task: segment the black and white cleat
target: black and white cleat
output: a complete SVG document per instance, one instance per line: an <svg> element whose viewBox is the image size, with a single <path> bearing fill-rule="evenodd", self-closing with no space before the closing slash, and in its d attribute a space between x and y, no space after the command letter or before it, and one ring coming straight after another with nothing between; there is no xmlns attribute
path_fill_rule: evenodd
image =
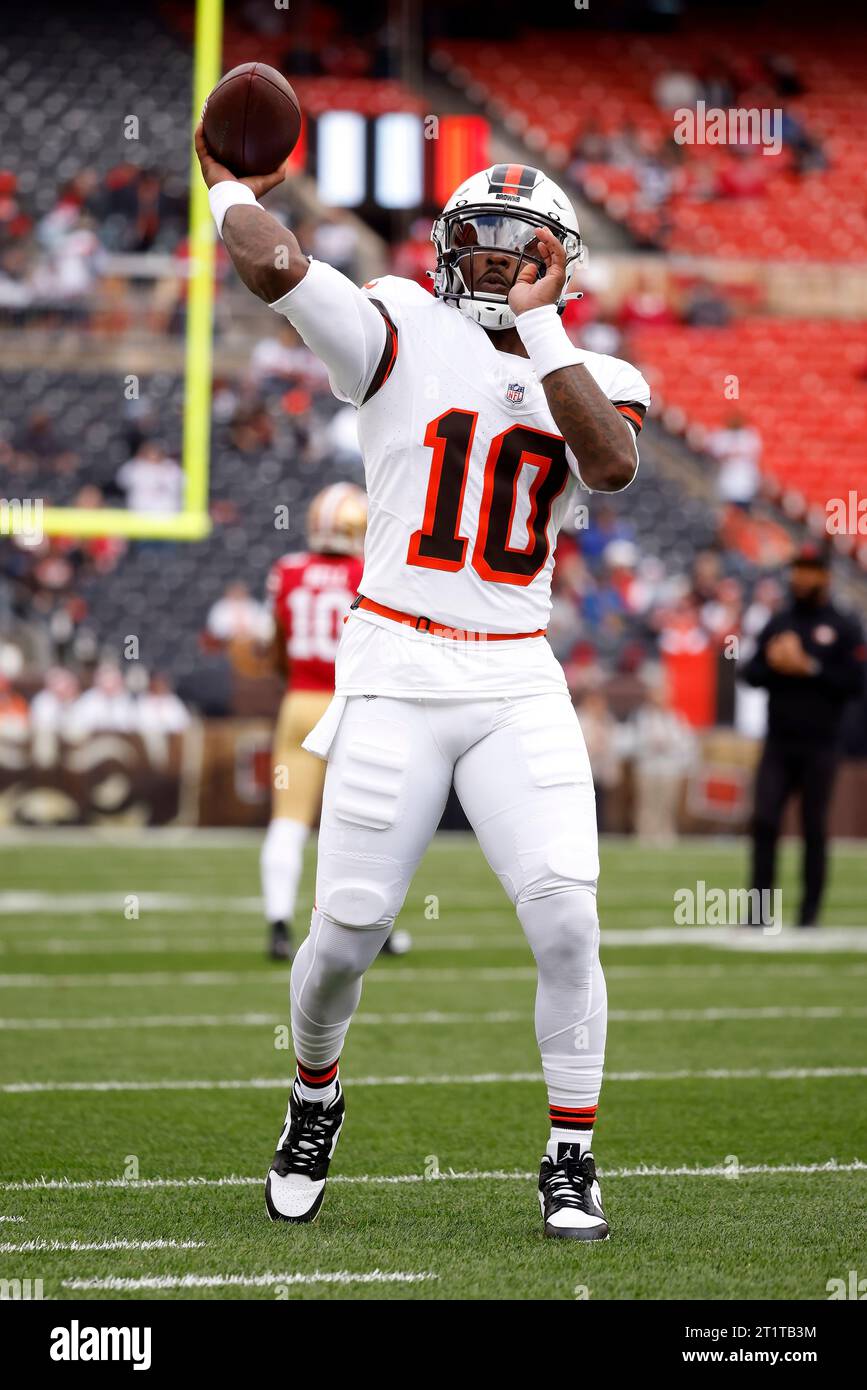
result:
<svg viewBox="0 0 867 1390"><path fill-rule="evenodd" d="M556 1161L547 1154L542 1158L539 1179L539 1200L544 1223L544 1236L587 1241L605 1240L609 1239L609 1228L603 1211L601 1195L593 1157L589 1151L578 1157L574 1156L572 1148L561 1146L561 1156Z"/></svg>
<svg viewBox="0 0 867 1390"><path fill-rule="evenodd" d="M314 1221L322 1205L327 1175L345 1117L344 1093L338 1082L338 1093L329 1104L303 1101L296 1082L292 1088L286 1119L275 1156L266 1179L265 1194L266 1209L271 1220L304 1223Z"/></svg>

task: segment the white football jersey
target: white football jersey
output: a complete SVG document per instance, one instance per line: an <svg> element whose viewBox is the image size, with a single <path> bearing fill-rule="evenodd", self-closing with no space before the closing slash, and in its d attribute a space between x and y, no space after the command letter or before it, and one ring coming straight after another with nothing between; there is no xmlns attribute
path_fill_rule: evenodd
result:
<svg viewBox="0 0 867 1390"><path fill-rule="evenodd" d="M387 275L358 290L334 270L314 260L306 277L273 307L291 320L313 351L327 364L334 394L358 406L358 433L364 460L369 506L361 594L381 605L471 634L534 634L547 627L556 538L561 525L571 520L582 493L579 465L555 425L542 386L527 358L499 351L481 326L414 282ZM563 673L544 637L488 642L435 637L359 608L347 623L337 656L336 693L461 698L566 689ZM649 387L634 366L609 356L586 353L584 366L638 434L649 399Z"/></svg>
<svg viewBox="0 0 867 1390"><path fill-rule="evenodd" d="M531 632L545 628L549 617L551 578L558 530L573 517L580 488L579 467L554 423L542 386L526 358L499 351L482 328L414 282L388 276L366 285L364 292L385 311L393 327L395 355L383 384L359 407L358 426L370 502L362 593L382 604L459 628L491 633ZM626 361L589 353L584 364L610 400L630 406L637 423L649 402L649 388L640 373Z"/></svg>

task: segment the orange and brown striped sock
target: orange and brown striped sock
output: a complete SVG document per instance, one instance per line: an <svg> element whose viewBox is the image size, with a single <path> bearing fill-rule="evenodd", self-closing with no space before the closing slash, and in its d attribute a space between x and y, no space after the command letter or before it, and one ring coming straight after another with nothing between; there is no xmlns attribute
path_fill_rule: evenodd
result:
<svg viewBox="0 0 867 1390"><path fill-rule="evenodd" d="M566 1149L571 1147L578 1156L592 1148L593 1128L597 1113L597 1105L573 1107L552 1104L548 1107L551 1128L547 1152L556 1162L562 1158Z"/></svg>
<svg viewBox="0 0 867 1390"><path fill-rule="evenodd" d="M298 1088L303 1100L310 1102L330 1103L337 1094L339 1057L325 1066L313 1067L297 1059L296 1064L296 1076Z"/></svg>

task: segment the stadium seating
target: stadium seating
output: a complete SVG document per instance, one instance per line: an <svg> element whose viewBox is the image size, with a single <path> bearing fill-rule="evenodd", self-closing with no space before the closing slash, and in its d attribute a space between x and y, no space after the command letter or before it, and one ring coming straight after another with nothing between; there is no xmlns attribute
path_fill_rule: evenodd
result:
<svg viewBox="0 0 867 1390"><path fill-rule="evenodd" d="M657 406L665 405L664 423L675 426L689 424L712 430L726 423L735 411L760 429L763 439L763 466L772 489L797 510L799 505L823 505L828 497L844 496L862 468L867 417L867 382L860 373L867 361L867 326L858 322L757 317L741 320L728 327L701 329L682 325L633 329L632 351L651 382ZM725 380L736 376L740 395L733 401L724 395ZM793 416L793 401L800 404Z"/></svg>
<svg viewBox="0 0 867 1390"><path fill-rule="evenodd" d="M801 38L796 31L785 34L785 50L794 60L805 89L802 95L781 98L771 91L759 103L794 116L823 147L827 168L801 175L794 173L788 153L752 159L765 188L754 196L720 197L711 184L713 174L733 165L736 158L727 147L684 144L672 194L660 208L642 197L634 170L611 163L590 162L578 173L588 197L639 235L675 251L766 259L846 261L862 254L867 240L867 202L850 197L863 180L861 136L867 117L867 55L839 38ZM448 41L437 48L436 61L469 95L557 167L567 167L580 135L590 129L612 137L627 132L646 152L672 145L673 117L654 102L653 85L666 71L702 72L711 61L744 64L729 37L709 27L655 38L595 33L531 34L511 42ZM779 51L782 35L750 21L750 45L754 57Z"/></svg>
<svg viewBox="0 0 867 1390"><path fill-rule="evenodd" d="M82 6L73 18L55 11L17 9L14 26L7 26L0 40L0 56L5 78L0 96L0 167L16 174L19 196L29 211L40 217L52 209L62 186L88 166L101 173L124 161L156 167L175 195L185 194L189 165L189 149L176 133L188 127L191 101L189 51L144 6L130 12L122 26L105 24L98 11ZM127 137L135 128L124 123L131 114L139 121L137 138Z"/></svg>

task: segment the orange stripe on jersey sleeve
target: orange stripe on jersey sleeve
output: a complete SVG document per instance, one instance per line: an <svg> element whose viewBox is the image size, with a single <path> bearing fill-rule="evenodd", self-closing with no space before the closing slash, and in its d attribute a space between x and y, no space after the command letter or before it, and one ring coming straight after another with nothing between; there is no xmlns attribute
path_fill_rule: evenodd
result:
<svg viewBox="0 0 867 1390"><path fill-rule="evenodd" d="M616 409L636 426L636 431L640 431L642 427L645 410L643 406L636 404L616 404Z"/></svg>

